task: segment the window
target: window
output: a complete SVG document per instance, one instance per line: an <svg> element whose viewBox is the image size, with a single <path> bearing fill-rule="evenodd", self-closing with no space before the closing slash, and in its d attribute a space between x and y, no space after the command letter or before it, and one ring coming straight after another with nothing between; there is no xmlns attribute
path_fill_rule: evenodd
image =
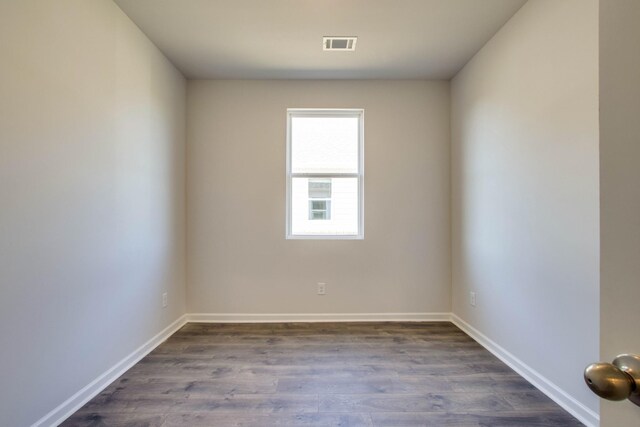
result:
<svg viewBox="0 0 640 427"><path fill-rule="evenodd" d="M336 110L288 109L287 118L287 239L363 239L363 110Z"/></svg>
<svg viewBox="0 0 640 427"><path fill-rule="evenodd" d="M309 191L309 220L331 220L331 178L327 179L308 179Z"/></svg>

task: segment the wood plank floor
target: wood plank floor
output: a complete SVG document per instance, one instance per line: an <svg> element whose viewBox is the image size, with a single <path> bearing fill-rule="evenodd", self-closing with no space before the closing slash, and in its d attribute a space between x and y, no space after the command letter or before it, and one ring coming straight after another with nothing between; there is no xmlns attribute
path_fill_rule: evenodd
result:
<svg viewBox="0 0 640 427"><path fill-rule="evenodd" d="M452 426L459 427L502 426L582 426L579 422L452 324L444 323L303 323L261 324L188 324L131 369L67 420L63 426L364 426Z"/></svg>

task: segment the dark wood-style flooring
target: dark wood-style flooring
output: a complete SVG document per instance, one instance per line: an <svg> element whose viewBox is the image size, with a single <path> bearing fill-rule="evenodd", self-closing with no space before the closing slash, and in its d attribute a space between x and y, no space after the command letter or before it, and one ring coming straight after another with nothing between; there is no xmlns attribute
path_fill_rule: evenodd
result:
<svg viewBox="0 0 640 427"><path fill-rule="evenodd" d="M279 324L188 324L131 369L67 420L63 426L327 426L453 426L457 427L502 426L582 426L579 422L510 369L451 323L283 323Z"/></svg>

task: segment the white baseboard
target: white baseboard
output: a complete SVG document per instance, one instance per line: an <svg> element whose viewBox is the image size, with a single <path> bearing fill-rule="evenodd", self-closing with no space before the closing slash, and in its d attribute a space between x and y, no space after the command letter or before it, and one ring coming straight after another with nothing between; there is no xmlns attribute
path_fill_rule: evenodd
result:
<svg viewBox="0 0 640 427"><path fill-rule="evenodd" d="M366 322L387 321L440 322L451 322L450 313L333 313L293 314L241 314L219 313L193 313L188 315L188 322L207 323L270 323L293 322Z"/></svg>
<svg viewBox="0 0 640 427"><path fill-rule="evenodd" d="M42 427L57 426L65 420L103 390L110 384L178 330L187 323L187 315L183 315L159 333L90 383L32 425L32 427Z"/></svg>
<svg viewBox="0 0 640 427"><path fill-rule="evenodd" d="M599 426L599 415L595 412L585 406L555 384L480 332L456 315L451 313L451 321L458 327L524 378L588 427L595 427Z"/></svg>

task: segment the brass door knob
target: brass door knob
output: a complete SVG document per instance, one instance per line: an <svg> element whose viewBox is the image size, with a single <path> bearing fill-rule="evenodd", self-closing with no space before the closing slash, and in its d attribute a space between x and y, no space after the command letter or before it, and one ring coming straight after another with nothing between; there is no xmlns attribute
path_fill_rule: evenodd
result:
<svg viewBox="0 0 640 427"><path fill-rule="evenodd" d="M623 354L616 357L612 363L595 363L588 366L584 372L584 378L587 385L595 394L605 399L616 401L628 399L640 407L640 355Z"/></svg>

